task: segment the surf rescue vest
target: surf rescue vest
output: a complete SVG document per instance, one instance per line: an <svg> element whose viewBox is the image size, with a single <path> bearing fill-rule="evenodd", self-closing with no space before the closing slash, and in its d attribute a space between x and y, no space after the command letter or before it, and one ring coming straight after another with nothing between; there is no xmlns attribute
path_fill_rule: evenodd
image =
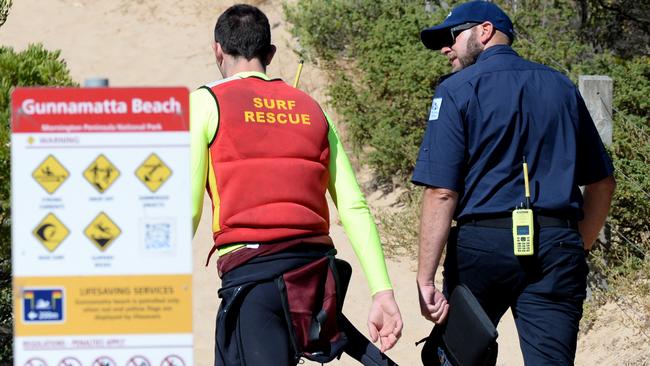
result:
<svg viewBox="0 0 650 366"><path fill-rule="evenodd" d="M281 80L266 80L255 77L228 80L208 87L215 98L219 114L219 121L215 138L209 146L209 173L214 179L213 184L208 183L207 188L212 200L214 216L213 235L216 249L234 243L266 243L294 238L329 234L329 214L325 195L329 180L329 161L328 122L319 105L307 94L290 86Z"/></svg>

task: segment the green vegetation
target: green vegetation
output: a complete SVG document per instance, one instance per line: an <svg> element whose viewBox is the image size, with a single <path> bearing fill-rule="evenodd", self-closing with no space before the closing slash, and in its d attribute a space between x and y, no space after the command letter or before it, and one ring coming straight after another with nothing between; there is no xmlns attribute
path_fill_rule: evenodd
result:
<svg viewBox="0 0 650 366"><path fill-rule="evenodd" d="M60 57L60 52L45 50L42 45L30 45L26 50L16 53L13 49L6 47L0 47L0 364L12 364L12 330L13 326L11 286L11 244L10 167L10 93L12 88L18 86L69 86L74 84L65 63Z"/></svg>
<svg viewBox="0 0 650 366"><path fill-rule="evenodd" d="M9 223L5 224L5 214L0 215L0 342L4 345L0 347L0 361L12 362L12 352L9 340L11 333L10 329L7 325L11 324L11 293L10 246L10 242L5 235L9 233ZM0 27L6 22L11 4L11 0L0 0ZM0 138L0 146L4 146L7 139L5 131L3 129ZM6 184L4 180L0 185L0 189L4 190ZM0 212L5 213L4 204L0 206ZM1 196L4 193L0 193L0 198L9 196ZM7 176L3 174L3 179Z"/></svg>
<svg viewBox="0 0 650 366"><path fill-rule="evenodd" d="M12 4L12 0L0 0L0 26L2 26L8 18L9 10L10 9Z"/></svg>
<svg viewBox="0 0 650 366"><path fill-rule="evenodd" d="M321 65L330 75L329 93L333 104L346 125L347 137L361 157L375 172L378 186L389 189L396 184L415 189L408 182L425 126L431 98L439 77L450 71L445 57L424 48L419 41L419 30L442 21L459 1L379 0L300 0L284 8L303 49L303 56ZM580 74L606 74L614 79L614 143L610 150L617 172L618 187L607 227L611 240L596 251L592 262L594 269L608 280L610 290L643 289L633 284L650 282L650 259L644 255L650 251L650 101L650 23L646 20L647 6L627 0L496 0L512 18L518 33L513 47L523 57L551 66L565 73L576 83ZM382 228L389 250L401 251L406 242L415 254L418 219L417 193L408 194L410 207L401 214L384 215Z"/></svg>

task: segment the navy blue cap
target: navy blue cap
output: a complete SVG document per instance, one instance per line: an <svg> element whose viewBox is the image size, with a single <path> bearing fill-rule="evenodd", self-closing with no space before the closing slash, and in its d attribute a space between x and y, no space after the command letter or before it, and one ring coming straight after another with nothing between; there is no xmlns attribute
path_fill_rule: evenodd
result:
<svg viewBox="0 0 650 366"><path fill-rule="evenodd" d="M509 37L511 41L514 40L514 32L513 25L509 17L495 4L485 1L472 1L456 6L449 14L443 23L421 31L420 37L424 45L428 48L435 50L439 50L445 45L451 43L451 36L450 29L459 25L471 22L481 23L487 21L491 22L495 28Z"/></svg>

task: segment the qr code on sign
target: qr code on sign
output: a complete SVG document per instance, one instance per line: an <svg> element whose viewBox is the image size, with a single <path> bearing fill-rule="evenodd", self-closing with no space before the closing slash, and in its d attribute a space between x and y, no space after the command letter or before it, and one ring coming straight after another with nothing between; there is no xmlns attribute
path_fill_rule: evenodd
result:
<svg viewBox="0 0 650 366"><path fill-rule="evenodd" d="M167 222L162 222L158 223L145 223L145 250L150 251L163 251L170 250L172 245L171 242L171 224Z"/></svg>

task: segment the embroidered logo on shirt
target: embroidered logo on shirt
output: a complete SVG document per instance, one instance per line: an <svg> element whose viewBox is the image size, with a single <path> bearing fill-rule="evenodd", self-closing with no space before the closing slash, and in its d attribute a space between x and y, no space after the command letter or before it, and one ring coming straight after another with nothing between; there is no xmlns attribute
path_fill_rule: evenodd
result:
<svg viewBox="0 0 650 366"><path fill-rule="evenodd" d="M442 99L443 98L434 98L432 102L431 110L430 113L429 120L437 120L439 116L439 112L441 107Z"/></svg>

